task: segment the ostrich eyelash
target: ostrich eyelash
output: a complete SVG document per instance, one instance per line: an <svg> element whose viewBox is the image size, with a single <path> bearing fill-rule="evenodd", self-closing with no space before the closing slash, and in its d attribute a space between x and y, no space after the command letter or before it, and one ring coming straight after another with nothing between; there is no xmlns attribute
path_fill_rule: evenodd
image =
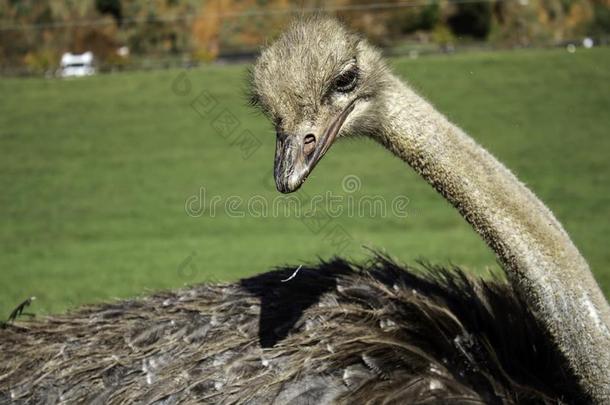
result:
<svg viewBox="0 0 610 405"><path fill-rule="evenodd" d="M357 66L349 69L342 73L334 79L333 84L333 90L344 93L351 91L355 88L359 77L359 70Z"/></svg>

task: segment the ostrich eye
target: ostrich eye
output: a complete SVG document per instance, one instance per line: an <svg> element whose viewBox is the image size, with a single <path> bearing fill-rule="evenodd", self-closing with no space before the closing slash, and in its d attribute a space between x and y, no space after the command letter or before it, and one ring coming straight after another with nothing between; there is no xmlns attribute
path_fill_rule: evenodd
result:
<svg viewBox="0 0 610 405"><path fill-rule="evenodd" d="M334 84L334 89L339 92L346 93L352 91L355 87L357 82L358 76L358 68L353 68L341 74L335 79Z"/></svg>

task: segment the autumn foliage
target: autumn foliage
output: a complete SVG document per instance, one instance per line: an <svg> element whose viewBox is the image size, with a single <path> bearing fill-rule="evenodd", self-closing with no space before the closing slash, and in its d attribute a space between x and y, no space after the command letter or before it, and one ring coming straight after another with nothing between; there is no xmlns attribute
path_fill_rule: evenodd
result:
<svg viewBox="0 0 610 405"><path fill-rule="evenodd" d="M453 0L419 1L405 7L405 0L337 0L330 2L307 0L297 2L286 0L86 0L71 2L60 0L0 0L0 69L21 68L31 71L42 71L54 68L63 52L93 51L100 66L120 66L144 58L158 59L171 58L196 62L210 61L227 54L256 51L264 41L277 35L292 17L317 11L335 15L379 45L393 47L407 41L443 45L484 40L498 46L545 46L588 36L604 36L610 33L610 0L537 0L458 2ZM117 54L118 47L129 47L130 57Z"/></svg>

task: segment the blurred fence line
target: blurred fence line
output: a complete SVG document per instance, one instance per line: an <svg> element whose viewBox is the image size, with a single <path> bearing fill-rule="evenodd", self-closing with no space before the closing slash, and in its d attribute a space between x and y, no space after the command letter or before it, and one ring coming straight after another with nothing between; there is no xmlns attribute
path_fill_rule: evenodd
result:
<svg viewBox="0 0 610 405"><path fill-rule="evenodd" d="M274 9L262 9L234 12L229 11L208 13L203 17L208 19L217 18L221 19L262 16L287 16L330 13L346 11L351 12L360 12L419 7L439 4L440 0L412 0L408 1L388 2L375 2L360 4L334 5L327 5L323 7L305 7ZM44 30L42 29L67 28L85 26L89 27L96 26L111 25L113 21L101 18L90 20L80 20L64 22L37 23L27 24L14 24L8 23L0 25L0 31ZM153 23L192 22L196 17L192 15L184 16L160 17L130 17L121 19L123 24L148 24ZM507 0L450 0L454 4L497 3Z"/></svg>
<svg viewBox="0 0 610 405"><path fill-rule="evenodd" d="M95 66L98 74L106 74L135 71L145 71L175 69L190 69L210 65L245 64L252 63L259 53L260 48L246 48L226 51L222 53L213 61L205 62L182 55L169 55L155 56L137 55L132 58L129 63L124 65L97 63ZM384 55L388 57L408 57L412 59L434 55L451 54L459 54L471 52L491 52L512 49L524 49L524 47L515 47L511 48L499 47L484 42L467 44L460 44L447 47L430 44L410 43L406 42L396 47L381 48ZM36 70L22 66L10 66L0 65L0 76L11 77L40 76L50 78L61 77L59 66L44 71ZM536 49L547 49L564 48L572 53L582 46L582 38L543 45L537 45ZM595 47L610 47L610 36L595 38Z"/></svg>

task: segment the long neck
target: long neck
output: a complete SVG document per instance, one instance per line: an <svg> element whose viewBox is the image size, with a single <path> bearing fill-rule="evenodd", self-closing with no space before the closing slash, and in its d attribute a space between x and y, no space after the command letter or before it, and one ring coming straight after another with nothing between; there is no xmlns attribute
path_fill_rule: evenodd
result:
<svg viewBox="0 0 610 405"><path fill-rule="evenodd" d="M467 135L396 78L392 77L386 107L386 119L379 140L391 151L410 165L455 207L482 237L498 256L512 285L519 292L548 331L553 342L563 353L585 392L596 402L607 403L610 398L610 309L586 262L550 210L505 167Z"/></svg>

